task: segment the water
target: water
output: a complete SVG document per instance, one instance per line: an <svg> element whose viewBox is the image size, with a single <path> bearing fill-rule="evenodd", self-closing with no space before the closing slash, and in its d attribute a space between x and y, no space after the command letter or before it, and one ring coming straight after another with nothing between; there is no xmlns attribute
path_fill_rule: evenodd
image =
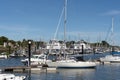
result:
<svg viewBox="0 0 120 80"><path fill-rule="evenodd" d="M109 64L107 65L99 65L95 68L97 69L59 69L55 72L49 72L45 73L45 72L37 74L31 74L31 80L120 80L120 75L119 77L120 73L120 64Z"/></svg>
<svg viewBox="0 0 120 80"><path fill-rule="evenodd" d="M55 72L47 72L45 73L46 72L42 72L35 74L31 74L31 80L120 80L120 75L119 77L120 73L120 64L108 64L106 65L99 65L95 68L97 69L57 69L57 71Z"/></svg>
<svg viewBox="0 0 120 80"><path fill-rule="evenodd" d="M98 66L94 69L58 69L55 71L49 72L51 71L45 72L32 73L27 72L23 73L13 73L16 75L23 75L27 76L27 79L25 80L120 80L120 63L111 63L113 64L109 64L101 65L103 64L96 65ZM11 58L7 59L3 59L5 60L1 59L0 62L0 66L11 66L15 65L16 66L20 65L24 66L23 65L20 61L21 58ZM96 55L97 57L99 56L97 55Z"/></svg>

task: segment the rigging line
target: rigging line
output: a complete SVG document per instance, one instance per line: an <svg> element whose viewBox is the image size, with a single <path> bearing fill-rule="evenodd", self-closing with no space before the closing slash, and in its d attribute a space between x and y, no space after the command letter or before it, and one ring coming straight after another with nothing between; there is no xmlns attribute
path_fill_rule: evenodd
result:
<svg viewBox="0 0 120 80"><path fill-rule="evenodd" d="M107 35L105 39L107 42L109 35L110 37L110 41L112 41L114 33L113 30L114 24L113 23L114 19L113 21L114 18L112 16L112 27L110 27L107 33ZM113 43L114 43L114 42L113 41Z"/></svg>
<svg viewBox="0 0 120 80"><path fill-rule="evenodd" d="M56 39L56 35L57 35L60 24L60 22L61 22L64 10L64 7L63 9L59 19L56 31L54 37L54 41Z"/></svg>
<svg viewBox="0 0 120 80"><path fill-rule="evenodd" d="M114 45L114 39L113 41L114 35L114 18L112 16L112 29L111 30L112 34L111 32L112 37L111 41L112 39L112 45Z"/></svg>
<svg viewBox="0 0 120 80"><path fill-rule="evenodd" d="M110 29L108 29L106 37L105 36L105 41L107 41L110 34L111 27L108 28Z"/></svg>

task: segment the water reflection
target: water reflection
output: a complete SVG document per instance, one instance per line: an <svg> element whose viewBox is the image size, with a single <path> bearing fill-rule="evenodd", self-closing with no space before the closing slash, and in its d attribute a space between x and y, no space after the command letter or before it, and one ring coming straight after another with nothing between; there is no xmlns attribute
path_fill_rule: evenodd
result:
<svg viewBox="0 0 120 80"><path fill-rule="evenodd" d="M93 80L93 76L95 75L95 69L62 69L58 70L60 75L61 75L63 79L61 80Z"/></svg>
<svg viewBox="0 0 120 80"><path fill-rule="evenodd" d="M31 73L30 75L30 79L26 79L28 80L32 79L30 80L120 80L120 75L119 77L120 71L120 65L119 63L117 64L113 64L99 65L95 68L97 69L58 69L55 71L40 72L38 73L39 72L35 73Z"/></svg>
<svg viewBox="0 0 120 80"><path fill-rule="evenodd" d="M120 63L112 63L110 64L101 65L97 66L97 67L94 77L95 77L94 80L97 80L95 79L99 80L103 79L104 80L120 80L120 75L119 77L120 71Z"/></svg>
<svg viewBox="0 0 120 80"><path fill-rule="evenodd" d="M29 77L31 78L26 80L93 80L93 78L95 74L95 69L57 69L57 71L51 71L45 72L35 73L31 73Z"/></svg>

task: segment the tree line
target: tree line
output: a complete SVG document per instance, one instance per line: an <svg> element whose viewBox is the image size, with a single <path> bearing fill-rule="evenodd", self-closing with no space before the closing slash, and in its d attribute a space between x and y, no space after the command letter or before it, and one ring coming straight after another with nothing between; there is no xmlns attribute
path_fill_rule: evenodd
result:
<svg viewBox="0 0 120 80"><path fill-rule="evenodd" d="M26 39L21 40L23 41L17 41L11 40L4 36L1 36L0 39L0 45L4 45L4 43L11 43L12 47L19 47L17 46L24 48L28 46L28 40ZM104 46L109 47L110 45L108 42L103 40L104 41L94 43L90 43L83 40L83 41L85 44L89 44L94 47L100 45L100 46ZM39 47L45 47L45 46L47 42L43 41L38 41L30 40L32 41L32 45L36 45L37 47L41 46ZM73 41L66 41L66 46L69 47L73 46L73 45L78 42ZM61 43L63 43L63 41L58 41ZM10 46L9 44L8 46Z"/></svg>

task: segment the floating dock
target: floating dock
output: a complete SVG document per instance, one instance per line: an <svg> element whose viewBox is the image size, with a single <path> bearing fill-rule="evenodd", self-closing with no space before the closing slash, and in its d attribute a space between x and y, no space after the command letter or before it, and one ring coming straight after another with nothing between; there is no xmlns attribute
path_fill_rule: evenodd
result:
<svg viewBox="0 0 120 80"><path fill-rule="evenodd" d="M4 72L25 72L29 70L31 70L31 72L41 72L52 71L56 71L56 68L42 67L37 66L39 67L34 67L20 66L13 66L11 67L0 67L1 71Z"/></svg>
<svg viewBox="0 0 120 80"><path fill-rule="evenodd" d="M0 67L1 71L6 72L8 71L13 72L23 72L31 68L32 67L20 66L11 66L7 67Z"/></svg>

